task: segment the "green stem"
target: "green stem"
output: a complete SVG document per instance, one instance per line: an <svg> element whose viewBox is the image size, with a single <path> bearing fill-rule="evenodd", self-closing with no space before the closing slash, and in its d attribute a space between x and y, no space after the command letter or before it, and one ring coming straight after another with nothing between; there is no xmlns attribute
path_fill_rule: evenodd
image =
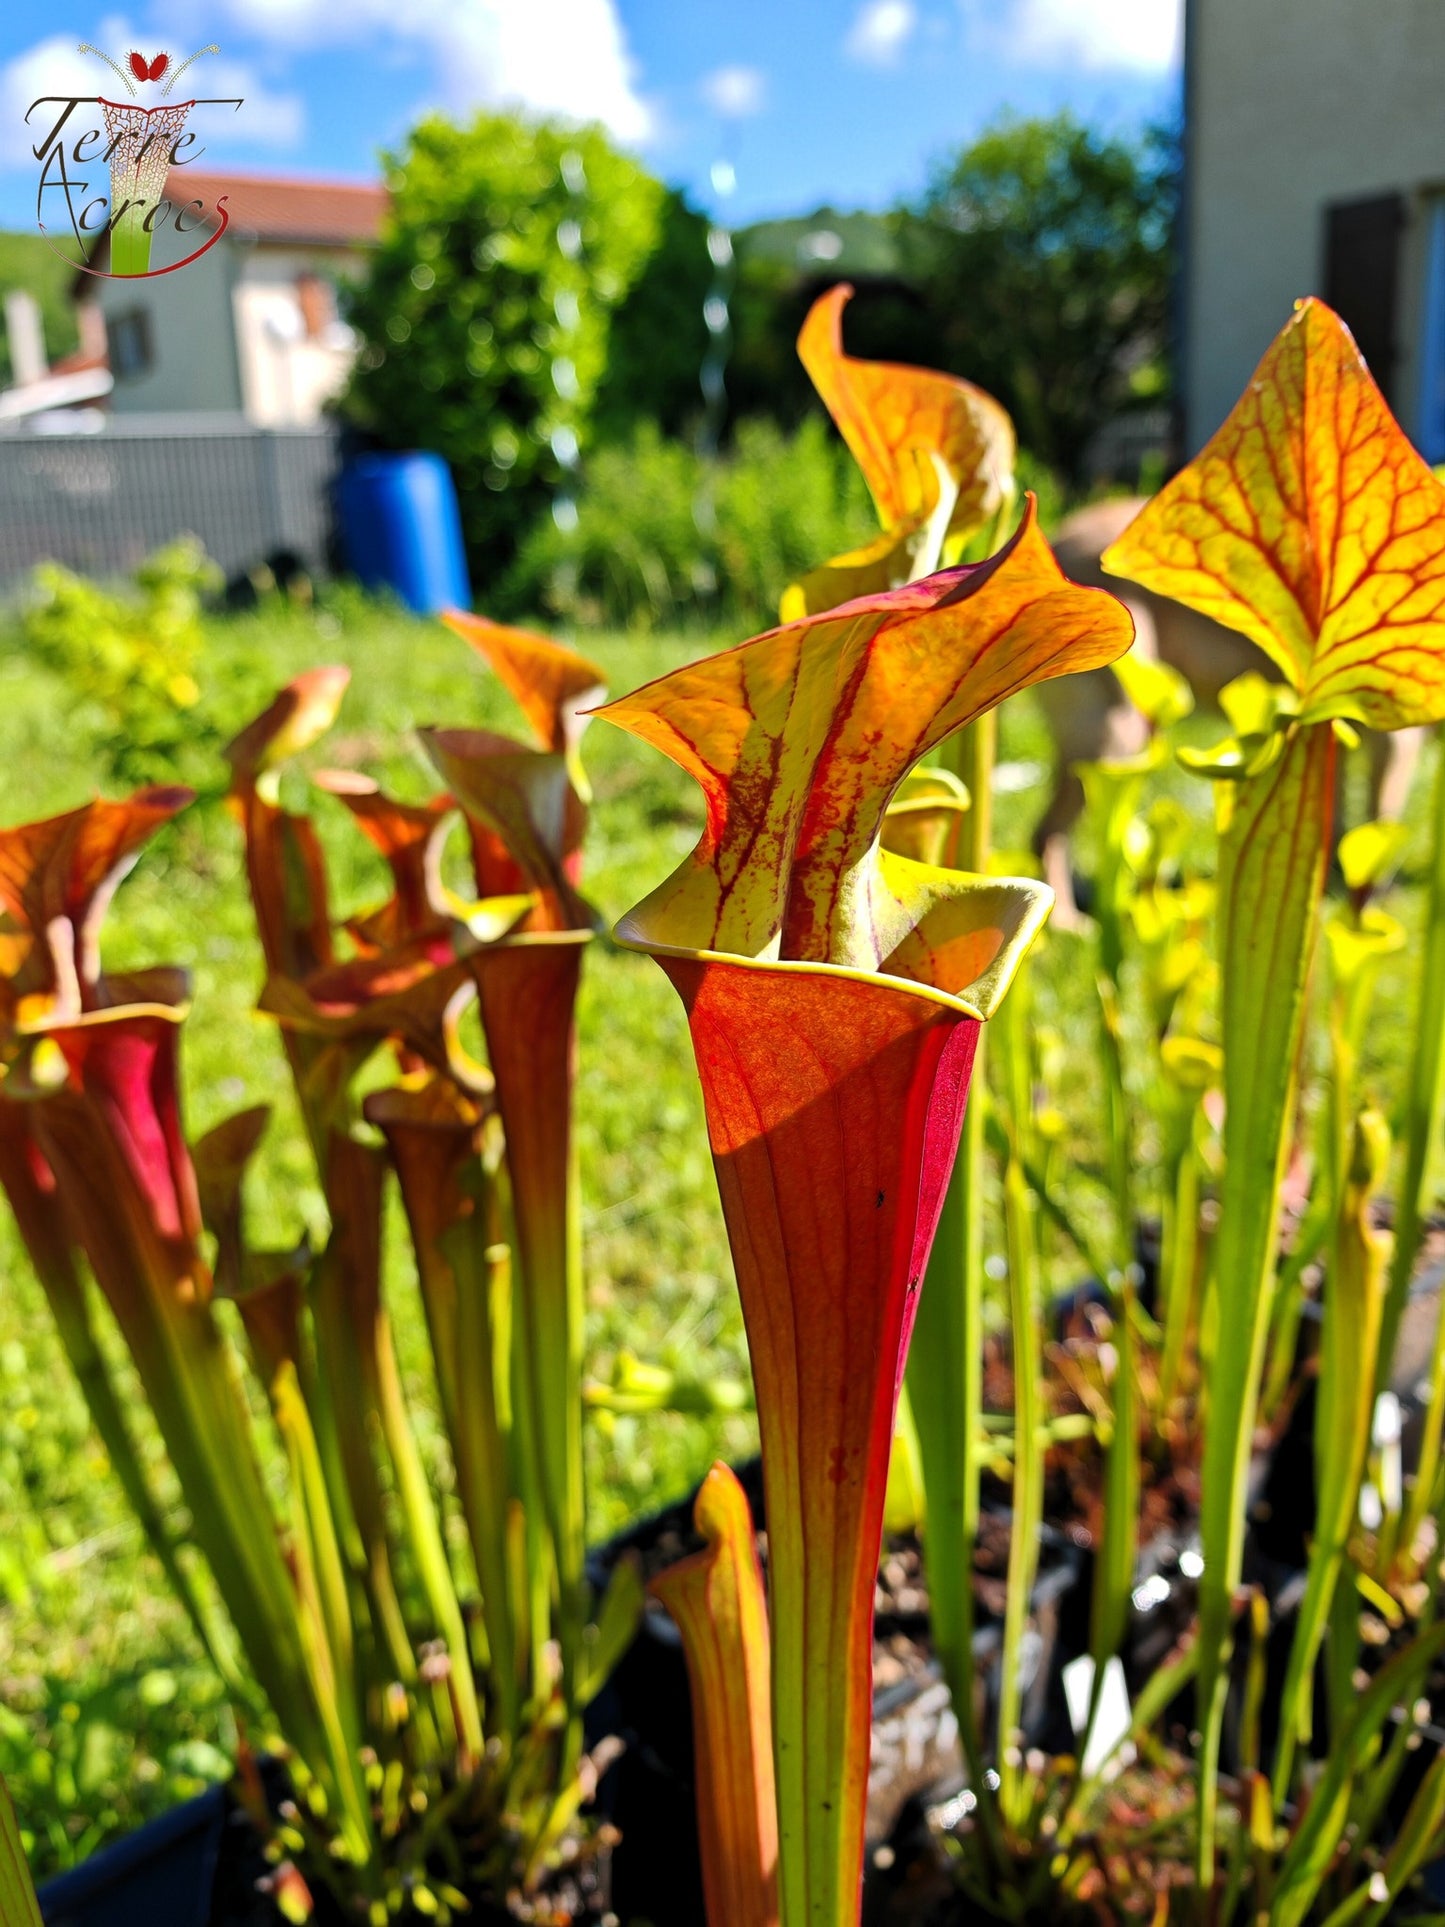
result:
<svg viewBox="0 0 1445 1927"><path fill-rule="evenodd" d="M926 1541L933 1636L950 1690L982 1829L997 1859L1003 1851L994 1797L985 1780L984 1742L975 1713L973 1645L976 1629L973 1571L979 1525L980 1487L985 1448L982 1420L982 1347L985 1078L986 1026L979 1036L973 1074L974 1097L965 1114L958 1155L945 1198L918 1310L906 1377L918 1437L926 1500ZM992 711L943 746L939 759L967 784L972 802L962 827L961 863L968 871L983 872L988 862L996 724Z"/></svg>
<svg viewBox="0 0 1445 1927"><path fill-rule="evenodd" d="M389 1319L384 1311L379 1315L377 1335L378 1403L383 1430L396 1479L397 1494L411 1550L434 1621L448 1649L450 1686L464 1748L473 1765L481 1760L485 1742L465 1624L441 1532L435 1501L420 1459L396 1363Z"/></svg>
<svg viewBox="0 0 1445 1927"><path fill-rule="evenodd" d="M1043 1456L1039 1435L1042 1383L1041 1337L1038 1320L1033 1211L1021 1164L1011 1157L1004 1176L1005 1217L1008 1239L1009 1303L1012 1332L1015 1424L1015 1453L1005 1615L1001 1659L998 1760L1000 1806L1006 1821L1015 1828L1023 1826L1028 1804L1027 1780L1023 1773L1023 1735L1020 1722L1021 1652L1037 1568L1039 1535L1043 1512Z"/></svg>
<svg viewBox="0 0 1445 1927"><path fill-rule="evenodd" d="M1331 839L1335 754L1333 728L1326 724L1294 728L1274 765L1241 783L1221 849L1220 932L1225 1098L1225 1162L1215 1274L1217 1340L1210 1385L1202 1471L1201 1536L1205 1567L1200 1586L1200 1810L1196 1849L1196 1881L1202 1895L1213 1890L1219 1763L1227 1689L1233 1597L1240 1578L1246 1517L1245 1496L1274 1280L1281 1184L1287 1158L1309 973Z"/></svg>
<svg viewBox="0 0 1445 1927"><path fill-rule="evenodd" d="M342 1187L334 1162L327 1201L333 1218L332 1235L312 1274L311 1295L318 1368L312 1377L320 1402L315 1422L324 1465L340 1487L333 1489L333 1514L353 1523L363 1562L358 1578L366 1599L368 1620L381 1644L372 1664L382 1667L382 1677L415 1686L415 1660L397 1589L386 1525L384 1503L372 1441L381 1428L377 1405L375 1348L378 1311L373 1290L361 1282L371 1263L357 1258L358 1217L371 1217L361 1205L361 1178ZM367 1147L349 1142L336 1155L370 1164L376 1155Z"/></svg>
<svg viewBox="0 0 1445 1927"><path fill-rule="evenodd" d="M992 844L992 790L997 751L997 711L987 711L940 748L939 760L961 778L969 792L970 806L962 824L960 857L962 869L981 874L987 870Z"/></svg>
<svg viewBox="0 0 1445 1927"><path fill-rule="evenodd" d="M1199 1221L1200 1195L1200 1159L1196 1136L1200 1115L1198 1106L1192 1108L1185 1140L1166 1190L1161 1266L1165 1309L1163 1346L1158 1380L1158 1407L1161 1415L1167 1415L1178 1389L1188 1332L1196 1312L1200 1266Z"/></svg>
<svg viewBox="0 0 1445 1927"><path fill-rule="evenodd" d="M528 1506L528 1524L549 1534L556 1589L556 1635L562 1663L562 1693L569 1715L567 1771L580 1759L581 1723L575 1716L589 1601L585 1573L585 1506L582 1431L584 1309L578 1166L571 1110L575 1062L575 1003L587 931L570 931L500 942L476 958L481 1017L497 1088L516 1232L517 1274L514 1282L513 1311L519 1394L515 1410L522 1451L520 1462L537 1481L541 1518Z"/></svg>
<svg viewBox="0 0 1445 1927"><path fill-rule="evenodd" d="M508 1521L516 1491L510 1387L511 1324L510 1247L499 1241L491 1213L497 1208L493 1183L481 1180L474 1221L459 1227L448 1240L448 1253L456 1269L458 1382L468 1390L458 1401L454 1438L458 1491L478 1571L498 1719L505 1738L514 1742L519 1732L522 1701L529 1673L514 1606L519 1576L512 1571Z"/></svg>
<svg viewBox="0 0 1445 1927"><path fill-rule="evenodd" d="M978 1790L981 1812L993 1818L993 1799L984 1782L985 1755L975 1711L973 1645L976 1629L973 1566L979 1523L980 1469L986 1446L982 1426L982 1203L976 1188L982 1179L984 1106L977 1055L974 1098L966 1113L958 1158L946 1195L918 1309L906 1378L918 1438L926 1499L925 1540L932 1637L947 1679L972 1787Z"/></svg>
<svg viewBox="0 0 1445 1927"><path fill-rule="evenodd" d="M1369 1445L1374 1399L1375 1358L1388 1241L1369 1222L1370 1201L1388 1166L1389 1131L1377 1113L1365 1112L1357 1122L1345 1180L1339 1187L1340 1210L1325 1302L1315 1438L1317 1505L1304 1599L1297 1618L1284 1687L1272 1789L1276 1807L1282 1807L1289 1794L1296 1742L1307 1744L1311 1738L1315 1663L1325 1635L1335 1590L1341 1580Z"/></svg>
<svg viewBox="0 0 1445 1927"><path fill-rule="evenodd" d="M177 1543L152 1492L109 1367L97 1339L76 1258L56 1200L41 1189L29 1154L29 1132L20 1106L0 1103L0 1177L28 1255L43 1289L63 1348L82 1392L92 1422L146 1538L193 1625L200 1642L232 1697L241 1704L249 1696L222 1635L192 1576L181 1563Z"/></svg>
<svg viewBox="0 0 1445 1927"><path fill-rule="evenodd" d="M354 1858L372 1859L370 1805L359 1760L364 1728L356 1686L354 1640L344 1562L332 1515L320 1456L293 1362L284 1362L271 1388L273 1407L290 1465L293 1531L291 1551L298 1598L297 1626L318 1691L324 1731L330 1748L332 1776L343 1798Z"/></svg>
<svg viewBox="0 0 1445 1927"><path fill-rule="evenodd" d="M1113 1336L1117 1355L1113 1383L1113 1429L1105 1456L1102 1527L1095 1560L1090 1625L1093 1672L1086 1735L1080 1758L1087 1753L1101 1703L1106 1665L1120 1647L1127 1625L1138 1554L1138 1520L1140 1505L1140 1471L1136 1377L1135 1292L1132 1277L1126 1274L1113 1298Z"/></svg>
<svg viewBox="0 0 1445 1927"><path fill-rule="evenodd" d="M1110 1186L1114 1206L1116 1261L1121 1271L1134 1261L1134 1209L1129 1114L1124 1069L1118 977L1101 972L1096 981L1100 1018L1101 1058L1104 1070Z"/></svg>
<svg viewBox="0 0 1445 1927"><path fill-rule="evenodd" d="M1404 1559L1413 1561L1421 1527L1426 1517L1434 1508L1442 1455L1442 1435L1445 1431L1445 1305L1441 1307L1432 1354L1429 1397L1423 1428L1418 1461L1397 1543Z"/></svg>

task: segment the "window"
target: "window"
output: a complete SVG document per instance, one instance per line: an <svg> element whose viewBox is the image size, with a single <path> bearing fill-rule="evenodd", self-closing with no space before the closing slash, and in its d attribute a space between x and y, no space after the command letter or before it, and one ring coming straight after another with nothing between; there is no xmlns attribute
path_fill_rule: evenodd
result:
<svg viewBox="0 0 1445 1927"><path fill-rule="evenodd" d="M143 310L136 309L111 316L106 320L111 370L116 381L136 378L150 369L153 359L149 315Z"/></svg>
<svg viewBox="0 0 1445 1927"><path fill-rule="evenodd" d="M1348 325L1379 387L1394 407L1399 403L1393 391L1398 346L1396 330L1400 240L1404 219L1404 200L1398 192L1328 205L1325 211L1325 247L1323 297Z"/></svg>
<svg viewBox="0 0 1445 1927"><path fill-rule="evenodd" d="M1418 442L1425 459L1434 464L1445 463L1445 197L1431 203L1426 215L1426 284L1420 343L1421 386Z"/></svg>

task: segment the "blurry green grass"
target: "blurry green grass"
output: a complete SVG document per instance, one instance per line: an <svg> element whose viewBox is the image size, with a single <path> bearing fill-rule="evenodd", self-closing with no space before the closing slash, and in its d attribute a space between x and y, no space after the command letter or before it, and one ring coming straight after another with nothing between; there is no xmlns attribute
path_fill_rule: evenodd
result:
<svg viewBox="0 0 1445 1927"><path fill-rule="evenodd" d="M0 1213L0 1489L0 1768L11 1780L43 1874L65 1865L219 1773L235 1736L217 1690L105 1470L7 1215ZM745 1348L682 1011L659 970L602 939L592 949L581 1007L577 1115L583 1177L590 1368L603 1375L621 1347L697 1376L746 1374ZM219 799L220 763L198 774L209 795L153 843L111 908L105 951L111 966L177 961L193 970L196 998L185 1041L185 1093L193 1136L245 1104L269 1102L275 1116L249 1194L255 1236L269 1244L325 1222L273 1028L252 1011L261 978L236 828ZM519 728L519 717L480 661L442 626L342 596L319 611L282 607L210 620L204 672L211 711L225 731L241 726L287 678L318 662L346 662L354 675L339 724L311 760L366 768L397 794L420 798L438 787L410 734L422 722ZM601 723L584 744L595 795L587 853L587 890L609 924L691 848L702 818L693 785L659 756ZM735 1458L753 1447L751 1420L663 1416L588 1423L590 1522L594 1538L689 1488L717 1453ZM6 823L69 807L104 786L103 772L72 740L73 695L0 640L0 762ZM1064 1038L1065 1166L1086 1173L1100 1166L1091 963L1086 940L1058 934L1043 943L1035 965L1035 1017ZM997 799L998 847L1022 850L1042 802L1049 741L1027 697L1002 715L1001 756L1029 781ZM367 906L384 895L383 867L337 803L297 782L292 805L312 808L331 860L337 913ZM419 1428L439 1481L447 1478L405 1238L392 1225L390 1289ZM1366 1063L1366 1085L1393 1097L1408 1044L1412 947L1385 967ZM582 641L617 692L709 647L701 638L599 636ZM1425 769L1416 781L1412 843L1392 906L1413 931L1420 915ZM1212 809L1206 786L1172 770L1159 779L1194 813L1196 862L1212 864ZM1055 1240L1047 1272L1056 1289L1079 1275L1078 1257ZM1080 1181L1078 1210L1086 1220L1102 1211L1097 1191Z"/></svg>

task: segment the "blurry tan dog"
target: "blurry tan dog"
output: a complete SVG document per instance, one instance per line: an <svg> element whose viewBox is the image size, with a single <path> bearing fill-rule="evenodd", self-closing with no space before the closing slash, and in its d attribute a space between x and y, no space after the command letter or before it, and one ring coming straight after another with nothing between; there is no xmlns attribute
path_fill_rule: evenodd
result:
<svg viewBox="0 0 1445 1927"><path fill-rule="evenodd" d="M1180 604L1102 571L1099 556L1144 507L1143 497L1098 502L1073 513L1060 525L1052 546L1063 572L1079 584L1107 589L1127 605L1136 623L1135 653L1163 662L1185 676L1199 706L1217 706L1220 689L1250 669L1276 681L1280 674L1253 642ZM1074 903L1067 838L1082 810L1085 795L1074 764L1137 754L1146 745L1150 725L1128 701L1113 671L1101 668L1036 685L1054 743L1053 787L1048 804L1034 834L1034 850L1067 918ZM1424 730L1412 728L1393 732L1363 731L1370 764L1370 816L1396 819L1402 814Z"/></svg>

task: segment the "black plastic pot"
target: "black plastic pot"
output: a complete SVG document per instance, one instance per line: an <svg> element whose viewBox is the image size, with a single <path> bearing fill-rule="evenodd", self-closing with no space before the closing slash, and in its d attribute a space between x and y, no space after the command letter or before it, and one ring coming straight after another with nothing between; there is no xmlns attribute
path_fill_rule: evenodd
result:
<svg viewBox="0 0 1445 1927"><path fill-rule="evenodd" d="M216 1787L153 1821L42 1888L39 1897L46 1927L282 1927L281 1916L261 1885L270 1870L250 1816L224 1787ZM314 1927L351 1927L355 1919L327 1889L315 1890ZM258 1763L268 1802L274 1810L293 1791L282 1763L264 1758ZM505 1927L513 1917L481 1901L467 1917L472 1927ZM397 1927L423 1927L422 1915L407 1912Z"/></svg>
<svg viewBox="0 0 1445 1927"><path fill-rule="evenodd" d="M224 1788L217 1787L165 1814L114 1845L92 1856L79 1868L53 1880L40 1890L41 1911L48 1927L163 1927L206 1927L212 1920L211 1901L231 1804Z"/></svg>

